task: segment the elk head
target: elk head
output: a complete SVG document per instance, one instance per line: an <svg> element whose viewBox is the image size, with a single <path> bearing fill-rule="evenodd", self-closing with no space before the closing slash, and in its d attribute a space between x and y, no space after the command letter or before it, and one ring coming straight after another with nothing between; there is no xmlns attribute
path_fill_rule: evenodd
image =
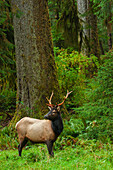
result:
<svg viewBox="0 0 113 170"><path fill-rule="evenodd" d="M51 103L51 100L53 96L53 91L50 97L50 99L46 98L48 100L49 104L47 104L50 110L44 117L46 119L52 120L52 121L57 119L60 114L60 107L65 101L70 93L72 93L72 91L69 92L67 89L67 93L66 96L65 96L63 101L60 103L55 105Z"/></svg>

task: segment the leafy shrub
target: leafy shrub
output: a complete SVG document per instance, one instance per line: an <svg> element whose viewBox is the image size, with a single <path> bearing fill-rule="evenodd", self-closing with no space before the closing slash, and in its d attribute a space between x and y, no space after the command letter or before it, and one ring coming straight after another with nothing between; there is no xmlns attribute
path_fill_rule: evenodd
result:
<svg viewBox="0 0 113 170"><path fill-rule="evenodd" d="M11 120L14 115L14 114L16 107L16 92L11 90L12 89L7 90L9 89L6 89L0 93L0 128L1 128L8 125L10 120Z"/></svg>
<svg viewBox="0 0 113 170"><path fill-rule="evenodd" d="M103 55L104 60L103 64L99 68L97 77L94 77L89 84L89 86L90 88L86 90L86 102L82 107L78 108L75 109L76 112L78 112L79 116L84 117L85 120L86 118L87 125L85 137L89 138L90 139L94 138L96 139L100 139L104 142L110 139L113 140L113 130L112 132L113 124L113 52L111 51L104 56Z"/></svg>
<svg viewBox="0 0 113 170"><path fill-rule="evenodd" d="M10 89L6 89L0 93L0 112L11 112L9 113L13 112L14 113L16 106L16 92L11 90L12 89L8 90Z"/></svg>
<svg viewBox="0 0 113 170"><path fill-rule="evenodd" d="M78 137L82 132L84 129L84 125L81 119L77 119L71 118L69 121L65 120L64 121L64 129L60 136L58 138L55 143L55 149L62 149L66 147L66 146L75 145L76 145L77 141L78 141Z"/></svg>
<svg viewBox="0 0 113 170"><path fill-rule="evenodd" d="M84 126L82 120L81 119L77 119L71 118L69 121L65 120L64 126L64 130L62 134L62 135L66 137L69 136L76 137L84 130Z"/></svg>
<svg viewBox="0 0 113 170"><path fill-rule="evenodd" d="M70 106L74 105L75 106L81 106L84 102L85 97L84 90L86 89L87 85L87 81L93 73L94 75L95 66L98 67L98 61L96 57L92 55L91 54L90 58L81 54L80 54L76 51L69 49L63 49L55 48L55 56L58 73L58 78L60 86L63 92L65 92L67 89L72 90L73 90L70 101Z"/></svg>
<svg viewBox="0 0 113 170"><path fill-rule="evenodd" d="M17 138L16 131L14 129L16 128L11 127L13 128L10 128L6 126L7 127L2 128L0 131L0 149L2 150L7 149L11 148L9 149L13 149L17 148L18 144L18 139Z"/></svg>

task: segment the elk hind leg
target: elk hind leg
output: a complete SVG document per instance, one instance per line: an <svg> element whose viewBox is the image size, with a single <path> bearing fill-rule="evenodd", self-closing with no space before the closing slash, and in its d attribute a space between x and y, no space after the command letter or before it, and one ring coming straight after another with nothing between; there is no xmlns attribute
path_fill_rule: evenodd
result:
<svg viewBox="0 0 113 170"><path fill-rule="evenodd" d="M27 139L27 138L22 139L21 137L20 141L20 145L19 143L18 148L19 156L21 156L22 150L22 149L26 144L28 140Z"/></svg>

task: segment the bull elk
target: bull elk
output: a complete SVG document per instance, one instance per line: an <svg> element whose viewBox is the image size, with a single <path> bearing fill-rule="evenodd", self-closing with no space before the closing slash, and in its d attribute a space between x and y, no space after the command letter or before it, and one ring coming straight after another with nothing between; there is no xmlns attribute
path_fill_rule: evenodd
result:
<svg viewBox="0 0 113 170"><path fill-rule="evenodd" d="M46 104L48 105L50 110L44 117L45 119L43 120L36 119L28 117L25 117L21 119L21 120L16 123L16 129L19 137L19 141L20 143L18 146L19 157L20 155L21 157L22 149L26 144L28 140L29 140L34 143L44 143L47 145L48 151L51 156L54 156L53 149L53 144L56 140L59 135L60 135L63 130L63 123L60 111L60 107L64 102L67 98L68 96L72 91L71 92L67 91L67 95L64 98L63 102L55 105L51 104L51 100L53 96L53 91L52 93L49 100L47 97L47 99L49 103L50 104ZM45 120L46 118L48 120Z"/></svg>

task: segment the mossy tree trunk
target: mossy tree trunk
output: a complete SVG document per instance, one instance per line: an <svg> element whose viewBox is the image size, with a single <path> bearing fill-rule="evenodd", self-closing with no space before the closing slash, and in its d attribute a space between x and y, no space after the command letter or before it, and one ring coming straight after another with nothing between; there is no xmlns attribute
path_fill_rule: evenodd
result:
<svg viewBox="0 0 113 170"><path fill-rule="evenodd" d="M60 1L57 0L57 1L56 15L54 15L57 16L56 20L57 18L56 33L58 34L59 40L56 41L55 46L63 47L64 48L68 48L70 47L76 50L78 50L78 28L79 26L77 12L77 5L76 7L75 2L74 0L70 0ZM60 38L59 36L60 34Z"/></svg>
<svg viewBox="0 0 113 170"><path fill-rule="evenodd" d="M100 59L100 48L98 36L97 20L97 16L93 13L95 12L93 6L93 2L89 1L89 17L90 23L89 21L90 29L90 54L94 54L97 58L98 56L99 61Z"/></svg>
<svg viewBox="0 0 113 170"><path fill-rule="evenodd" d="M58 83L54 57L53 47L52 40L51 32L50 27L51 29L48 10L47 0L23 0L15 1L17 0L12 0L12 11L14 15L14 33L15 39L16 55L17 77L17 112L15 113L14 120L18 117L28 116L39 117L44 114L48 111L46 104L47 102L46 97L50 97L52 90L54 91L54 96L52 102L54 103L59 102L61 93L60 92Z"/></svg>
<svg viewBox="0 0 113 170"><path fill-rule="evenodd" d="M63 13L62 14L61 20L61 24L63 27L62 26L62 31L64 39L64 48L72 47L73 48L76 50L78 50L78 31L79 25L77 13L77 6L75 5L75 1L73 0L67 0L67 1L65 0L65 9Z"/></svg>

